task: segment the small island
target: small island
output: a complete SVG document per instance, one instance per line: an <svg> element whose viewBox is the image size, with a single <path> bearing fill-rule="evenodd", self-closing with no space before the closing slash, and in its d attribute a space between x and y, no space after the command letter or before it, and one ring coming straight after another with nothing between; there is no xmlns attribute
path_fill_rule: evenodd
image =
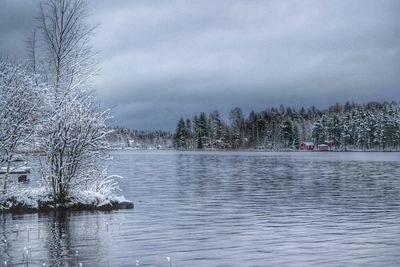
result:
<svg viewBox="0 0 400 267"><path fill-rule="evenodd" d="M0 162L2 181L0 192L0 212L31 212L55 210L108 210L124 208L133 208L133 203L120 196L115 195L118 186L114 176L108 174L105 162L110 158L107 153L108 149L107 135L111 133L108 122L111 117L109 110L101 110L94 96L91 79L97 72L95 53L88 44L95 28L86 22L86 3L82 1L48 1L40 5L37 24L29 39L28 51L29 57L13 61L0 58ZM38 167L40 175L36 186L28 185L21 183L29 178L27 169L17 168L15 164L19 157L26 154L37 159L40 163Z"/></svg>

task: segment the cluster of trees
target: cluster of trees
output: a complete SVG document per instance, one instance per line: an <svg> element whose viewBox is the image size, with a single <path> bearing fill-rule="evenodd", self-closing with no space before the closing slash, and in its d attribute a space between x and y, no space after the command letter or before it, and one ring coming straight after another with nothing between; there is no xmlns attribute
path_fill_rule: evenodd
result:
<svg viewBox="0 0 400 267"><path fill-rule="evenodd" d="M157 148L168 149L172 148L172 144L173 136L171 133L163 131L143 131L133 130L125 128L119 127L112 128L112 132L108 135L107 139L111 147L116 148L125 148L148 149L152 149Z"/></svg>
<svg viewBox="0 0 400 267"><path fill-rule="evenodd" d="M349 149L372 150L400 150L400 104L396 102L386 102L380 103L376 102L372 102L364 105L351 104L347 103L343 107L337 104L319 116L313 125L312 132L312 138L317 144L321 143L325 140L334 140L338 143L340 148L344 150Z"/></svg>
<svg viewBox="0 0 400 267"><path fill-rule="evenodd" d="M86 17L86 3L82 0L50 0L40 5L37 28L34 30L29 43L29 59L20 61L24 63L11 63L1 60L0 69L0 167L6 166L6 173L2 179L3 185L0 198L6 198L14 193L8 183L11 163L19 151L25 150L27 146L40 150L46 156L41 169L44 184L55 203L61 204L70 201L78 190L87 190L104 191L104 186L113 185L106 173L101 163L106 156L105 152L108 146L106 137L110 130L106 123L109 118L109 112L100 110L90 88L90 80L96 72L94 53L89 45L89 38L95 28L87 26Z"/></svg>
<svg viewBox="0 0 400 267"><path fill-rule="evenodd" d="M204 149L256 149L275 150L298 149L301 142L312 141L317 145L333 141L336 143L336 149L343 150L351 149L370 150L398 150L400 146L400 104L396 102L385 102L381 103L373 102L366 104L359 104L346 102L343 106L338 103L324 110L320 110L313 106L307 109L303 108L297 111L289 107L285 108L282 104L279 108L272 108L259 112L253 111L246 117L240 108L235 108L230 112L228 121L223 120L217 110L208 115L203 112L191 119L181 118L178 123L174 137L174 148L183 150Z"/></svg>

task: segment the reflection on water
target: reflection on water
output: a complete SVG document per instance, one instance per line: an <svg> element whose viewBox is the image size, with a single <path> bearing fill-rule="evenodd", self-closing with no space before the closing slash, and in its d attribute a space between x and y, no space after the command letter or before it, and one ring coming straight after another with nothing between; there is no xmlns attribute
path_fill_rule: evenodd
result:
<svg viewBox="0 0 400 267"><path fill-rule="evenodd" d="M5 215L1 216L1 229L0 229L2 245L0 253L1 259L0 266L45 266L77 266L80 264L89 263L85 266L92 266L95 262L107 266L107 260L97 258L105 256L101 246L103 231L107 233L107 222L102 222L98 213L78 213L72 214L68 212L53 212L49 214L34 214L13 216L11 215Z"/></svg>
<svg viewBox="0 0 400 267"><path fill-rule="evenodd" d="M400 153L199 153L151 152L138 151L134 152L115 152L111 172L125 177L120 183L124 195L135 202L135 209L109 212L84 212L14 215L7 214L0 217L0 267L5 260L11 266L77 266L135 266L138 259L140 266L169 266L166 257L171 257L173 266L267 266L272 265L295 266L397 265L400 259Z"/></svg>

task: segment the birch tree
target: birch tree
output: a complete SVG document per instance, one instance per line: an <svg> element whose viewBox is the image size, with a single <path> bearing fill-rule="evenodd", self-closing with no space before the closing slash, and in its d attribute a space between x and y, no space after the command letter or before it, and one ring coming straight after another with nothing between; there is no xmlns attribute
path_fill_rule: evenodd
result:
<svg viewBox="0 0 400 267"><path fill-rule="evenodd" d="M81 192L89 189L105 191L105 185L109 185L109 189L113 188L111 180L106 176L102 163L106 156L106 150L108 146L106 139L108 132L106 123L110 112L100 110L96 104L90 85L90 80L96 72L96 65L95 54L89 44L90 37L93 33L94 27L88 26L87 19L86 2L82 0L49 0L40 6L38 34L39 38L38 62L42 62L39 67L41 75L52 88L54 99L51 111L44 128L42 147L47 156L46 167L43 171L44 180L50 191L56 204L63 204L72 201L77 192Z"/></svg>
<svg viewBox="0 0 400 267"><path fill-rule="evenodd" d="M54 97L56 102L62 102L68 93L88 85L88 82L95 72L95 54L89 44L89 41L95 27L88 26L87 21L87 5L85 0L49 0L40 6L38 33L40 34L38 42L39 48L37 52L40 64L39 68L42 75L53 88Z"/></svg>

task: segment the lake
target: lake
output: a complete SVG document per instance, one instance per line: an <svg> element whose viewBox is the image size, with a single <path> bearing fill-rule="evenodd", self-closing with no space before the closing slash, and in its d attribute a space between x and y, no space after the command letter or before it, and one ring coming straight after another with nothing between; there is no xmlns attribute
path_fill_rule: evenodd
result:
<svg viewBox="0 0 400 267"><path fill-rule="evenodd" d="M26 266L24 247L28 250L29 266L84 266L135 266L138 260L139 266L169 266L168 256L172 266L393 266L400 264L400 153L352 153L284 152L280 153L258 152L185 152L163 151L114 151L109 173L123 176L119 183L122 190L120 194L135 202L135 209L109 212L73 212L50 214L0 215L0 267L6 260L9 266Z"/></svg>

